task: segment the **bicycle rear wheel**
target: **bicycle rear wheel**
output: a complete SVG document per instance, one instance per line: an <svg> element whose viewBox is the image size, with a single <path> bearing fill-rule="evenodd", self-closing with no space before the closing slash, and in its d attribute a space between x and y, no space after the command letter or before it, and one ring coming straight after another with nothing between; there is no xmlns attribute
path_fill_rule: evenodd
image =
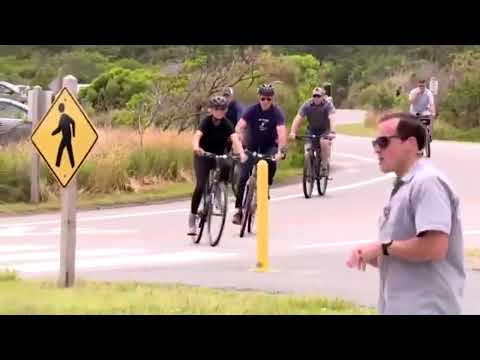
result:
<svg viewBox="0 0 480 360"><path fill-rule="evenodd" d="M193 241L196 245L197 244L199 243L202 237L209 209L208 192L208 188L207 185L204 189L204 190L202 198L203 206L201 211L199 211L199 216L198 214L199 219L198 232L196 236L193 236Z"/></svg>
<svg viewBox="0 0 480 360"><path fill-rule="evenodd" d="M250 219L251 211L251 205L253 198L253 190L250 185L251 184L247 184L244 199L244 203L242 209L242 220L240 232L240 237L244 236L248 221Z"/></svg>
<svg viewBox="0 0 480 360"><path fill-rule="evenodd" d="M430 133L427 132L427 137L425 147L426 155L429 159L431 156L431 147L430 140L431 137Z"/></svg>
<svg viewBox="0 0 480 360"><path fill-rule="evenodd" d="M218 182L213 185L211 191L209 199L209 210L207 218L208 226L209 242L212 247L218 245L222 235L225 223L227 211L227 201L228 197L227 190L223 182Z"/></svg>
<svg viewBox="0 0 480 360"><path fill-rule="evenodd" d="M312 162L312 155L311 153L308 157L306 156L304 160L303 178L302 181L304 195L307 199L311 197L313 191L314 183L314 170Z"/></svg>
<svg viewBox="0 0 480 360"><path fill-rule="evenodd" d="M247 229L248 233L253 233L254 226L255 222L256 210L257 206L256 195L256 191L253 191L251 204L250 207L250 211L249 216L247 220L248 221L247 225Z"/></svg>
<svg viewBox="0 0 480 360"><path fill-rule="evenodd" d="M233 166L232 167L230 176L231 186L234 196L237 197L238 195L238 184L240 173L240 167L238 163L234 162Z"/></svg>
<svg viewBox="0 0 480 360"><path fill-rule="evenodd" d="M317 189L320 196L324 196L325 195L328 183L329 173L330 169L330 165L328 162L326 170L320 177L321 167L320 163L319 163L317 168L318 172L317 179Z"/></svg>

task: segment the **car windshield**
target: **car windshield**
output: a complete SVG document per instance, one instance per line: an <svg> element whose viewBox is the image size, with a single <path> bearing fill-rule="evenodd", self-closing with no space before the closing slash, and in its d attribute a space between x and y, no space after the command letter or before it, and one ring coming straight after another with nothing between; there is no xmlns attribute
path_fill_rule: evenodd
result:
<svg viewBox="0 0 480 360"><path fill-rule="evenodd" d="M8 103L4 103L0 102L0 118L9 118L27 120L28 116L27 112L25 110L18 107L12 104Z"/></svg>

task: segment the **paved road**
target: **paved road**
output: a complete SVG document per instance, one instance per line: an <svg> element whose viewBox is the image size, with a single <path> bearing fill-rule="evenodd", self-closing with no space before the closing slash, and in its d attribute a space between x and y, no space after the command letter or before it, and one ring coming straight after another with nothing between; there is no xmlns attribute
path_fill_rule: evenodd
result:
<svg viewBox="0 0 480 360"><path fill-rule="evenodd" d="M373 155L369 139L344 136L337 136L333 158L333 180L329 185L327 196L304 199L300 183L273 189L270 207L270 263L275 271L263 274L250 271L255 265L256 244L254 236L239 239L237 227L228 222L220 245L214 249L205 244L195 245L185 236L189 201L179 201L166 204L80 212L78 216L77 234L77 271L79 277L100 280L130 280L152 282L178 282L226 288L257 289L275 292L292 292L344 298L375 307L378 288L378 274L374 268L362 273L345 268L345 261L349 249L356 244L375 239L378 214L391 188L392 176L380 173ZM0 218L0 266L15 268L25 276L44 277L55 277L58 270L59 213L11 218ZM433 141L433 161L448 174L461 198L466 247L480 247L480 224L477 216L480 206L480 190L475 177L469 175L480 173L480 145ZM480 272L468 271L464 312L480 314Z"/></svg>

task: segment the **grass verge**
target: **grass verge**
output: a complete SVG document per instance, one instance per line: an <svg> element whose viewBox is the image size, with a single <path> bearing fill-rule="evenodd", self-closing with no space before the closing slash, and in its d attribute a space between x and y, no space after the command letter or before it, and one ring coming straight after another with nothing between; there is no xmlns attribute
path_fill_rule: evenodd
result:
<svg viewBox="0 0 480 360"><path fill-rule="evenodd" d="M53 282L26 280L20 279L10 272L5 276L0 273L0 291L3 295L0 299L0 314L24 314L28 315L49 314L165 314L172 315L203 314L221 315L264 314L326 314L345 315L349 314L364 315L375 314L373 309L363 307L338 299L331 300L319 297L271 294L259 292L212 289L174 284L108 283L78 281L75 287L67 289L58 289Z"/></svg>
<svg viewBox="0 0 480 360"><path fill-rule="evenodd" d="M86 193L78 195L77 204L77 208L83 210L94 209L104 207L111 207L152 204L164 201L188 198L191 194L193 190L193 184L189 182L175 183L171 183L165 184L158 188L154 187L149 190L144 190L137 192L121 192L110 194L95 194ZM59 199L53 199L36 205L24 202L6 203L0 203L0 215L17 215L43 213L58 210L62 207ZM280 167L276 175L275 184L289 183L298 178L302 173L301 169L289 167Z"/></svg>

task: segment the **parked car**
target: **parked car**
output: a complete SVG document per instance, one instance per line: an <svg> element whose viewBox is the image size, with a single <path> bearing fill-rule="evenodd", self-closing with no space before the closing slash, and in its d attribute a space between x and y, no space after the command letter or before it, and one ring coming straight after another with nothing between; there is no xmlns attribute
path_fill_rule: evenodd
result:
<svg viewBox="0 0 480 360"><path fill-rule="evenodd" d="M23 103L7 98L0 98L0 145L6 145L12 143L17 143L28 139L32 130L32 125L28 118L28 107Z"/></svg>
<svg viewBox="0 0 480 360"><path fill-rule="evenodd" d="M20 119L28 122L28 106L18 101L6 98L0 98L0 118L7 118Z"/></svg>
<svg viewBox="0 0 480 360"><path fill-rule="evenodd" d="M29 87L24 85L15 85L11 83L4 81L0 81L0 97L5 98L9 98L23 103L27 103L28 97L28 93Z"/></svg>

